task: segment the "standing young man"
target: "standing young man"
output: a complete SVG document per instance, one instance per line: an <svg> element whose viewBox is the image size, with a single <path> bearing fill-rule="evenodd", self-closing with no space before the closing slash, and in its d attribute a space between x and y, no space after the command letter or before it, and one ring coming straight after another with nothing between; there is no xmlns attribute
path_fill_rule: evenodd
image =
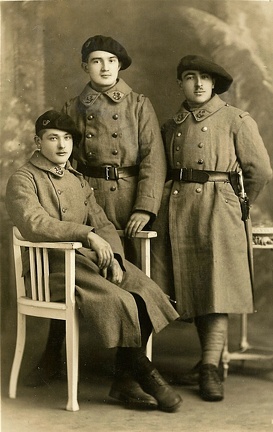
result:
<svg viewBox="0 0 273 432"><path fill-rule="evenodd" d="M85 177L94 191L98 204L102 206L108 217L117 229L124 229L128 237L134 237L137 232L142 230L147 224L155 219L159 208L166 175L166 165L163 145L157 118L149 99L143 95L135 93L119 76L119 71L127 69L131 63L131 59L123 46L118 42L110 37L97 35L89 38L82 46L82 68L89 78L88 82L80 95L67 102L64 107L64 111L72 117L83 136L81 142L74 148L73 157L77 162L77 168ZM125 249L130 258L130 251Z"/></svg>
<svg viewBox="0 0 273 432"><path fill-rule="evenodd" d="M223 400L224 394L223 386L218 373L218 367L227 335L228 313L253 313L252 285L249 263L249 247L245 228L248 206L246 199L242 202L239 197L243 193L241 177L244 179L244 188L251 206L263 187L273 177L268 155L255 122L248 113L227 104L218 95L227 91L234 79L220 66L200 56L190 55L182 58L177 67L177 80L186 98L176 115L165 123L162 130L168 165L168 179L166 183L160 212L153 228L157 230L158 236L152 245L152 278L175 299L177 310L182 320L195 322L199 336L202 352L199 383L201 397L209 402Z"/></svg>

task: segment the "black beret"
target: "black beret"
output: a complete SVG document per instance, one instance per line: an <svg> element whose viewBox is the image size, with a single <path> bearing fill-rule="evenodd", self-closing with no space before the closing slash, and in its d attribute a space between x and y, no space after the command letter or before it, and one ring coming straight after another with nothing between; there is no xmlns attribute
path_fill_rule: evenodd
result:
<svg viewBox="0 0 273 432"><path fill-rule="evenodd" d="M83 44L81 52L82 56L82 61L87 63L89 54L94 51L104 51L109 52L115 55L121 63L121 70L127 69L130 65L132 61L124 47L118 42L110 37L99 35L91 37Z"/></svg>
<svg viewBox="0 0 273 432"><path fill-rule="evenodd" d="M177 77L180 81L181 77L183 71L190 70L196 70L210 74L215 79L215 83L214 92L218 94L223 93L228 90L230 86L233 81L233 79L229 73L225 71L222 67L203 57L195 55L187 55L181 59L177 67Z"/></svg>
<svg viewBox="0 0 273 432"><path fill-rule="evenodd" d="M54 110L49 110L43 114L36 120L35 127L35 131L37 136L41 130L48 129L54 129L61 130L67 132L72 135L73 139L73 143L76 145L81 141L82 135L80 131L77 128L74 122L70 116L64 113L59 112Z"/></svg>

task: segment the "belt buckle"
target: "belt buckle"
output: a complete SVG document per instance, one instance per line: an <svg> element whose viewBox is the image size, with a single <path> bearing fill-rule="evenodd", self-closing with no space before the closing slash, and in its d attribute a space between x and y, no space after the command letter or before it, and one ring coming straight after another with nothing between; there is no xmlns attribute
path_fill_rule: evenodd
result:
<svg viewBox="0 0 273 432"><path fill-rule="evenodd" d="M192 181L193 173L193 169L189 168L182 168L181 170L180 168L180 172L179 179L181 181Z"/></svg>
<svg viewBox="0 0 273 432"><path fill-rule="evenodd" d="M118 169L115 167L110 166L106 166L105 169L105 179L108 180L118 180L119 178L118 173Z"/></svg>
<svg viewBox="0 0 273 432"><path fill-rule="evenodd" d="M109 180L109 174L110 168L111 167L107 166L105 168L105 179L108 180Z"/></svg>

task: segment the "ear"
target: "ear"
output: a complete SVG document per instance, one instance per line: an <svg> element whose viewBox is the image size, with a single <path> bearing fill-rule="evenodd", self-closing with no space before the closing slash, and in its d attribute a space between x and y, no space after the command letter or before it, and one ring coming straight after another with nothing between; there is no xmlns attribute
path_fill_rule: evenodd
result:
<svg viewBox="0 0 273 432"><path fill-rule="evenodd" d="M88 68L88 64L86 62L82 62L81 65L81 66L85 73L86 71L87 75L89 73Z"/></svg>
<svg viewBox="0 0 273 432"><path fill-rule="evenodd" d="M38 149L40 149L41 145L41 138L39 136L35 135L34 137L34 141Z"/></svg>
<svg viewBox="0 0 273 432"><path fill-rule="evenodd" d="M215 86L215 83L216 81L214 77L212 80L212 88L216 87Z"/></svg>
<svg viewBox="0 0 273 432"><path fill-rule="evenodd" d="M122 64L119 60L119 66L118 70L120 70L122 65Z"/></svg>
<svg viewBox="0 0 273 432"><path fill-rule="evenodd" d="M183 89L183 84L182 80L178 79L176 80L178 85L181 89Z"/></svg>

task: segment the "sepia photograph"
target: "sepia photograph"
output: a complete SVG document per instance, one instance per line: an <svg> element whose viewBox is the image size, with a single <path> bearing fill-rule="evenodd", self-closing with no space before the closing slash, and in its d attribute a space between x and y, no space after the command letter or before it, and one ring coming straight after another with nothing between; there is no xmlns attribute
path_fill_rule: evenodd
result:
<svg viewBox="0 0 273 432"><path fill-rule="evenodd" d="M273 429L273 133L272 111L273 91L273 0L0 0L1 38L0 254L1 300L1 432L88 432L267 432Z"/></svg>

